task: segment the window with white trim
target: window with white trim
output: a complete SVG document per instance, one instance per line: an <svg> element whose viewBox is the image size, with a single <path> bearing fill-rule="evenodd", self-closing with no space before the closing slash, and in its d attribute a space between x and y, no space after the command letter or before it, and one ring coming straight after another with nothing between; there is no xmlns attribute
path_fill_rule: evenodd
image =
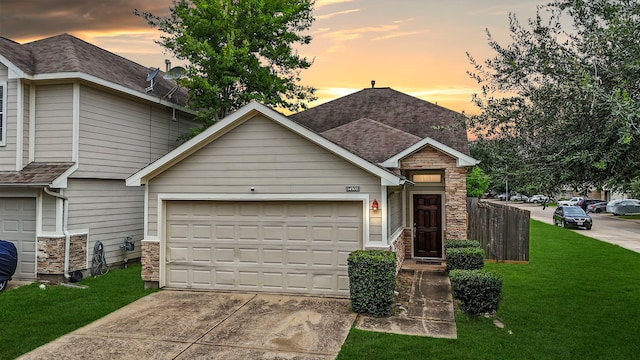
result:
<svg viewBox="0 0 640 360"><path fill-rule="evenodd" d="M7 104L6 97L7 97L6 92L6 83L0 83L0 146L4 146L6 143L6 102Z"/></svg>

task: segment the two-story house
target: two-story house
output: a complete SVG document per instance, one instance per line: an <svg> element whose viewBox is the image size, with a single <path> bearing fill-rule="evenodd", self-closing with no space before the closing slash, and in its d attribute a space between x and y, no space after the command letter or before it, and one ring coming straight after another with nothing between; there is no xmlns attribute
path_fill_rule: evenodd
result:
<svg viewBox="0 0 640 360"><path fill-rule="evenodd" d="M140 257L140 241L143 235L144 191L140 188L126 187L124 179L177 146L177 137L188 130L193 114L184 108L186 92L164 76L164 72L145 67L67 34L22 44L0 37L0 238L14 242L19 250L19 262L15 277L21 279L31 279L52 277L58 280L74 271L90 268L96 242L103 243L104 256L109 264ZM122 245L128 237L134 244L134 251L126 251Z"/></svg>

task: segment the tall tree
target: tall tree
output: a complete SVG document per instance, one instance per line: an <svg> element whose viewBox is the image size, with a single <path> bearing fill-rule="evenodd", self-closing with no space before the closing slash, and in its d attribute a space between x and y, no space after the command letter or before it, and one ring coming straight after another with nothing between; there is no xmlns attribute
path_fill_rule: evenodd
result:
<svg viewBox="0 0 640 360"><path fill-rule="evenodd" d="M640 39L640 2L636 0L558 0L539 8L535 18L529 20L527 26L521 25L515 15L509 14L511 43L502 47L487 30L489 45L495 52L496 56L481 63L468 54L473 68L469 73L481 86L481 92L473 97L482 112L469 118L469 128L484 144L509 162L509 168L518 170L511 176L519 177L526 183L546 183L548 187L569 186L583 191L592 186L628 189L632 180L640 178Z"/></svg>
<svg viewBox="0 0 640 360"><path fill-rule="evenodd" d="M305 33L310 27L314 19L311 12L315 0L173 0L173 5L170 9L170 16L165 18L135 9L135 14L144 18L152 27L156 27L164 33L158 43L179 59L186 60L187 75L181 82L189 91L190 106L201 111L199 116L204 122L204 128L253 100L272 106L293 111L306 107L305 102L315 99L314 88L300 85L300 71L312 66L312 61L298 54L296 47L310 43L312 37Z"/></svg>

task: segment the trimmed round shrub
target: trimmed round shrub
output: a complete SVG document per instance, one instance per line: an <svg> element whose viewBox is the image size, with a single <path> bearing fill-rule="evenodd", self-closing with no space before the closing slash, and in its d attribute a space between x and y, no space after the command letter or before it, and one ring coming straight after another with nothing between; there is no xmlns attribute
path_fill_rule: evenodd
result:
<svg viewBox="0 0 640 360"><path fill-rule="evenodd" d="M382 317L391 313L393 303L396 278L396 256L394 252L383 250L356 250L351 253L347 259L350 288L350 296L353 312L370 314L375 317Z"/></svg>
<svg viewBox="0 0 640 360"><path fill-rule="evenodd" d="M451 248L445 249L446 263L446 271L450 271L454 269L459 269L470 270L483 268L484 264L485 253L483 249L476 247L471 248L467 247L461 248Z"/></svg>
<svg viewBox="0 0 640 360"><path fill-rule="evenodd" d="M446 240L444 245L445 249L454 248L460 248L473 247L477 248L481 247L481 246L480 242L476 240L458 239L454 239L452 240Z"/></svg>
<svg viewBox="0 0 640 360"><path fill-rule="evenodd" d="M461 309L466 313L470 315L477 315L497 310L501 294L502 278L499 274L483 270L458 270L453 270L449 273L451 284L453 297L461 301Z"/></svg>

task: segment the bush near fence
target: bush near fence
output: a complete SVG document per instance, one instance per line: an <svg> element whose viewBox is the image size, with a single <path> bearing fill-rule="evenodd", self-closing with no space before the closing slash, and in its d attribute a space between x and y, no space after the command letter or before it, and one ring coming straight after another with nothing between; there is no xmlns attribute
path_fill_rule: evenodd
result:
<svg viewBox="0 0 640 360"><path fill-rule="evenodd" d="M464 270L481 269L484 265L485 251L479 247L463 247L461 248L451 248L445 249L446 262L446 266L445 270L449 271L455 269L466 269Z"/></svg>
<svg viewBox="0 0 640 360"><path fill-rule="evenodd" d="M445 240L445 245L444 243L445 250L451 248L458 248L477 247L481 247L481 246L480 242L476 240L460 239L452 239L450 240Z"/></svg>

